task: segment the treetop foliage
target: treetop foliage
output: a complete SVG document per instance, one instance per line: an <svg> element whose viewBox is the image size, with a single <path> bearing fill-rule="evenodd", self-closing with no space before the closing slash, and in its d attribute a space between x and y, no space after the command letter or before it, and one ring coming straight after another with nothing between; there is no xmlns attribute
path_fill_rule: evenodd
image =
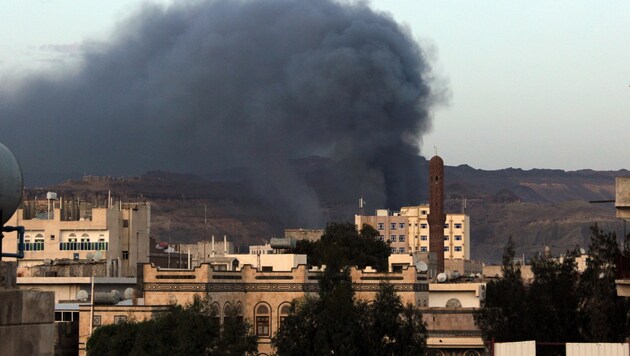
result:
<svg viewBox="0 0 630 356"><path fill-rule="evenodd" d="M390 253L390 248L388 244L378 239L379 235L378 231L365 223L359 232L353 223L329 223L326 228L320 240L316 241L299 240L291 253L308 254L309 265L314 265L318 266L325 265L329 268L338 269L349 266L357 266L360 270L369 265L379 271L387 271L388 260Z"/></svg>
<svg viewBox="0 0 630 356"><path fill-rule="evenodd" d="M591 236L588 251L587 268L582 274L578 273L576 259L580 254L578 248L567 252L562 260L545 254L532 258L531 266L534 277L533 282L527 286L522 281L519 264L513 264L514 248L511 238L507 242L502 261L503 277L487 284L485 305L476 313L475 318L482 332L484 339L503 342L512 341L535 340L541 342L620 342L630 335L630 305L626 298L616 296L615 277L616 262L619 255L629 252L620 250L615 233L603 231L595 224L591 229Z"/></svg>
<svg viewBox="0 0 630 356"><path fill-rule="evenodd" d="M241 355L257 352L257 337L252 334L250 325L236 314L236 310L226 317L222 329L219 320L211 306L211 301L209 297L202 298L196 295L193 301L185 306L172 304L167 312L157 314L151 319L139 322L131 321L115 324L105 325L97 328L88 340L86 347L89 355L105 355L109 356L132 355Z"/></svg>

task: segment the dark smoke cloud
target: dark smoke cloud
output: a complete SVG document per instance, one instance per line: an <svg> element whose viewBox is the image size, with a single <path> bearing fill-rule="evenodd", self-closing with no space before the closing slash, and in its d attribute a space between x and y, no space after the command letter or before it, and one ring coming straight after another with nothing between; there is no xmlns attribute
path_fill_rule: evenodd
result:
<svg viewBox="0 0 630 356"><path fill-rule="evenodd" d="M157 169L204 174L244 166L258 179L257 189L290 216L290 223L310 225L322 223L317 194L294 169L291 160L318 154L339 161L338 193L356 199L362 194L372 207L395 207L418 202L422 188L416 163L421 136L430 124L428 111L435 100L430 87L430 68L409 32L385 14L373 11L364 3L352 4L323 0L254 0L250 1L203 1L167 6L147 5L119 26L108 43L81 45L84 51L81 67L69 73L32 76L10 95L0 98L1 141L13 150L20 160L26 177L41 174L92 174L129 175Z"/></svg>

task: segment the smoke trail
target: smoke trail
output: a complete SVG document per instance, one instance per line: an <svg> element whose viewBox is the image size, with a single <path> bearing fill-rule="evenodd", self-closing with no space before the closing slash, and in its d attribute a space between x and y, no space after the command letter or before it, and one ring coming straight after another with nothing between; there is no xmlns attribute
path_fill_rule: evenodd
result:
<svg viewBox="0 0 630 356"><path fill-rule="evenodd" d="M310 225L321 222L318 195L293 168L290 160L317 154L340 162L338 193L356 198L362 193L372 205L393 207L417 202L421 190L419 172L414 166L422 134L430 124L428 112L434 99L428 78L432 75L421 51L408 32L389 16L372 10L365 4L338 3L331 0L263 0L255 1L202 1L163 7L148 4L117 28L109 42L84 46L82 65L71 74L30 77L9 97L0 98L1 142L12 148L21 161L26 176L47 173L130 175L158 169L197 173L213 172L234 167L246 167L255 174L258 190L294 216L293 223Z"/></svg>

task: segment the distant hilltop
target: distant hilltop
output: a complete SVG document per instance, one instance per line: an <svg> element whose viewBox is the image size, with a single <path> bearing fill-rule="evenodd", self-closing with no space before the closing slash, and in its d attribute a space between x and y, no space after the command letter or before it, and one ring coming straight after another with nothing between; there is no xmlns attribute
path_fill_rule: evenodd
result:
<svg viewBox="0 0 630 356"><path fill-rule="evenodd" d="M467 165L451 166L445 161L445 209L447 213L464 211L471 216L471 259L498 262L507 239L511 234L516 244L516 253L527 258L549 246L553 254L560 254L578 245L587 247L590 224L597 222L605 229L622 233L622 225L615 219L614 204L592 204L588 201L614 199L615 176L630 176L629 170L614 171L534 169L526 170L510 168L498 170L480 170ZM283 235L285 228L323 228L323 226L301 226L275 205L273 199L261 195L274 193L258 190L245 170L234 169L224 174L205 176L159 171L152 171L142 176L120 177L84 175L80 181L67 181L61 184L26 191L27 196L44 196L47 191L54 191L67 198L86 200L95 199L105 200L108 194L123 201L139 201L150 200L152 204L152 234L156 239L189 242L200 240L213 234L219 236L227 235L239 248ZM320 200L320 212L326 221L352 221L359 197L339 195L332 185L336 182L331 179L339 163L322 157L314 157L294 161L297 169ZM416 163L423 173L423 181L417 182L422 188L416 203L425 203L428 199L426 177L428 173L428 161L419 156ZM385 207L371 206L369 200L365 212Z"/></svg>

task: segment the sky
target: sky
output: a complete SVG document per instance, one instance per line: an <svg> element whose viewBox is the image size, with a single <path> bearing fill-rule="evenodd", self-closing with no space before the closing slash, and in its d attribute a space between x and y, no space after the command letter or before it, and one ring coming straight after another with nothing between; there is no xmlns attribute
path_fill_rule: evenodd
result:
<svg viewBox="0 0 630 356"><path fill-rule="evenodd" d="M467 164L480 169L524 168L588 169L607 170L630 169L630 2L618 1L595 2L579 1L482 1L478 2L399 0L373 0L370 7L389 13L397 21L404 24L419 43L432 63L437 90L446 89L444 102L434 109L432 130L422 137L422 155L432 156L436 149L447 165ZM63 66L70 66L80 60L80 47L92 42L105 41L117 25L145 2L128 0L36 0L3 1L0 16L0 90L9 91L20 83L20 79L34 71L53 70L64 76Z"/></svg>

